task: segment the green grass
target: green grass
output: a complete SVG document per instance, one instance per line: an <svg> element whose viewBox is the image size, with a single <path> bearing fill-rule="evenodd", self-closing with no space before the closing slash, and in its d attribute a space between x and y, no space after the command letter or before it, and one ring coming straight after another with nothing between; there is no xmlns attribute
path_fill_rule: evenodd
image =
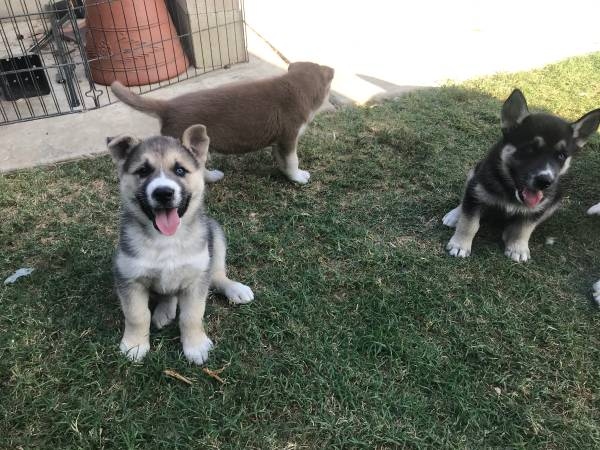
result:
<svg viewBox="0 0 600 450"><path fill-rule="evenodd" d="M304 187L292 186L276 173L267 151L238 158L213 157L213 164L226 172L226 179L208 189L207 208L224 226L230 242L229 260L232 276L253 286L257 301L244 307L230 307L220 298L210 298L205 321L216 346L206 366L222 369L223 385L184 360L175 325L151 335L152 350L142 364L130 364L117 351L124 321L112 289L110 266L116 237L118 203L115 170L107 157L0 176L0 279L22 266L36 267L34 274L0 290L0 448L222 448L435 447L479 448L486 447L589 448L600 446L600 316L590 301L590 286L600 275L600 220L584 217L585 209L600 200L600 144L597 137L584 149L564 182L568 194L561 210L534 233L531 244L533 262L516 265L503 255L499 231L485 226L475 240L473 257L465 260L450 258L443 249L452 232L441 225L441 216L458 203L467 170L498 137L500 104L514 86L522 88L532 109L542 108L573 119L600 105L600 53L527 73L498 76L440 89L420 91L373 108L349 108L318 117L300 143L301 166L312 171L312 182ZM172 369L193 380L191 386L165 376L163 369ZM546 237L556 237L556 245L545 245Z"/></svg>

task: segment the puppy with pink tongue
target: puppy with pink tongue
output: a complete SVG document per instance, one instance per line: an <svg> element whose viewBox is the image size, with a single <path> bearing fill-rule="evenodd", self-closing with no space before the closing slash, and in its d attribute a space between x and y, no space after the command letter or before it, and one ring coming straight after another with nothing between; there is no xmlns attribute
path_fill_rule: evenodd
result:
<svg viewBox="0 0 600 450"><path fill-rule="evenodd" d="M201 364L206 360L213 344L204 329L203 320L206 298L210 288L223 295L232 303L243 304L253 300L254 294L248 286L228 278L226 272L226 242L223 231L217 222L205 215L203 210L204 168L209 145L209 140L204 125L194 125L185 130L181 141L172 137L158 136L142 140L126 135L108 139L108 148L118 168L121 203L121 213L119 243L115 254L113 270L116 290L125 318L125 328L119 349L133 361L140 361L150 349L150 323L160 329L174 320L179 309L179 322L183 351L190 363ZM149 309L152 302L156 304L154 310Z"/></svg>
<svg viewBox="0 0 600 450"><path fill-rule="evenodd" d="M503 237L505 244L505 254L514 261L521 262L530 259L529 239L535 228L550 216L559 206L561 197L560 178L569 169L572 157L578 153L590 136L596 132L600 122L600 109L593 110L572 123L554 115L542 113L530 113L523 93L516 88L504 103L501 110L501 126L502 136L486 155L468 174L461 204L446 214L442 220L445 225L456 229L446 248L451 256L464 258L471 254L472 241L479 228L481 217L493 211L496 217L503 217L505 222Z"/></svg>

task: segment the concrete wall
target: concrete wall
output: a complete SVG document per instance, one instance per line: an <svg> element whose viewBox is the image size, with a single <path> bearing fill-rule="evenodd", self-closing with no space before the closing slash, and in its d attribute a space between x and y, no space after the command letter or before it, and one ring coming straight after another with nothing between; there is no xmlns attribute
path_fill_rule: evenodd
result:
<svg viewBox="0 0 600 450"><path fill-rule="evenodd" d="M17 15L35 12L39 11L38 10L38 2L35 0L6 0L8 1L0 0L0 18L5 18L11 16L11 12L8 7L7 3L11 5L12 9L12 14ZM39 0L39 4L43 6L47 3L43 0Z"/></svg>
<svg viewBox="0 0 600 450"><path fill-rule="evenodd" d="M573 55L600 50L600 35L598 21L600 14L600 0L511 0L493 1L471 0L420 0L416 1L384 0L355 1L338 0L245 0L246 22L268 40L290 60L311 60L396 84L407 85L437 84L446 79L458 80L497 72L529 69Z"/></svg>

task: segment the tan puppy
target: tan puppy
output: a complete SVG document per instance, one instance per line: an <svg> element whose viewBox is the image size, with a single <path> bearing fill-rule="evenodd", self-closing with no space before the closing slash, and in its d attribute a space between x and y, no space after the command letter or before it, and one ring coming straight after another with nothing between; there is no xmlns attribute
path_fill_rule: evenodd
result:
<svg viewBox="0 0 600 450"><path fill-rule="evenodd" d="M198 123L204 124L211 138L211 150L225 154L242 154L275 145L274 156L280 169L291 181L302 184L308 183L310 172L299 169L297 150L298 140L320 107L327 101L334 70L329 67L307 62L297 62L289 65L287 73L281 76L249 82L237 83L187 94L168 100L150 99L134 94L117 81L111 87L114 94L123 102L140 111L157 116L161 123L161 134L181 138L186 128ZM224 176L219 170L205 171L205 181L216 182Z"/></svg>

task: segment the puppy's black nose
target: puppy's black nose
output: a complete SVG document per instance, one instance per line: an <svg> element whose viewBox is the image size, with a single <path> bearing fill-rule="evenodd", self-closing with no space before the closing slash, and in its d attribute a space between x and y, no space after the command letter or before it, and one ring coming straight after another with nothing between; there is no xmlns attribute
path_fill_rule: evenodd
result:
<svg viewBox="0 0 600 450"><path fill-rule="evenodd" d="M164 203L168 203L173 199L174 195L174 189L169 187L158 187L152 192L152 196L157 202Z"/></svg>
<svg viewBox="0 0 600 450"><path fill-rule="evenodd" d="M554 179L555 178L550 175L546 174L539 174L541 175L537 175L534 179L534 186L539 190L543 190L547 188L553 183Z"/></svg>

